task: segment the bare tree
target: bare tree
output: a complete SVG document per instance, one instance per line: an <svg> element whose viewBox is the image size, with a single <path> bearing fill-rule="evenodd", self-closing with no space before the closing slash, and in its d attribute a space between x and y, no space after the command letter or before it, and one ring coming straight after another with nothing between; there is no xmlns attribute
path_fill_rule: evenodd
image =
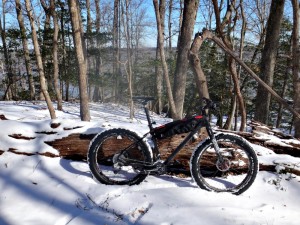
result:
<svg viewBox="0 0 300 225"><path fill-rule="evenodd" d="M35 88L34 83L31 66L30 63L30 58L28 46L28 43L26 35L26 29L24 23L23 12L22 7L20 3L20 0L15 0L16 5L16 9L17 17L20 29L22 42L23 50L24 54L25 64L28 80L30 95L30 99L33 100L35 99Z"/></svg>
<svg viewBox="0 0 300 225"><path fill-rule="evenodd" d="M169 10L168 21L168 25L169 41L169 50L171 53L172 47L172 20L173 4L173 0L169 0ZM160 5L161 3L163 1L160 1Z"/></svg>
<svg viewBox="0 0 300 225"><path fill-rule="evenodd" d="M300 65L299 67L300 59L300 53L299 40L300 18L299 19L300 8L299 1L297 0L292 0L293 10L293 25L292 46L292 71L293 75L294 95L294 109L298 112L300 113ZM299 116L294 118L295 136L296 138L300 138L300 120Z"/></svg>
<svg viewBox="0 0 300 225"><path fill-rule="evenodd" d="M5 8L6 0L2 0L3 12L2 10L3 25L0 17L0 31L3 47L4 56L6 72L7 72L6 87L6 91L5 91L3 99L7 100L16 99L16 93L12 90L14 89L13 87L15 84L14 80L14 76L15 78L12 66L12 63L9 50L8 49L6 42L6 26L5 28L6 22L6 18L5 13L6 15Z"/></svg>
<svg viewBox="0 0 300 225"><path fill-rule="evenodd" d="M197 88L200 99L204 98L202 97L209 98L209 94L207 80L205 75L202 69L201 62L199 56L199 52L201 47L203 43L207 38L208 30L207 30L202 33L204 34L198 33L196 34L191 47L189 54L190 63L193 70Z"/></svg>
<svg viewBox="0 0 300 225"><path fill-rule="evenodd" d="M100 13L100 0L95 0L96 15L96 19L95 23L96 27L96 47L98 51L97 52L95 56L95 74L97 78L100 78L102 65L101 55L99 50L100 48L100 41L98 35L99 37L100 31L100 18L101 20ZM103 96L101 96L101 91L100 86L96 85L94 86L93 97L93 101L99 101L99 99L103 99ZM86 30L89 30L90 34L92 31L92 26L91 28L92 23L91 21L87 23L89 24L89 28Z"/></svg>
<svg viewBox="0 0 300 225"><path fill-rule="evenodd" d="M132 120L133 116L133 99L132 101L133 93L133 84L132 79L133 81L132 63L131 40L130 29L130 25L129 10L130 4L129 0L126 0L125 5L125 13L122 4L122 19L124 30L126 42L127 61L124 65L127 77L128 85L129 99L130 113L130 117Z"/></svg>
<svg viewBox="0 0 300 225"><path fill-rule="evenodd" d="M176 64L176 68L174 76L174 99L176 107L177 112L179 117L182 117L186 85L186 76L189 64L188 59L188 55L191 45L192 34L193 34L199 2L199 0L192 0L188 1L184 1L183 18L180 34L178 49L178 54Z"/></svg>
<svg viewBox="0 0 300 225"><path fill-rule="evenodd" d="M80 112L81 120L84 121L90 121L90 115L88 102L87 81L87 69L85 52L85 48L83 36L83 31L80 11L79 4L78 0L68 0L70 14L72 26L74 44L75 46L77 62L78 62L79 81L80 103Z"/></svg>
<svg viewBox="0 0 300 225"><path fill-rule="evenodd" d="M230 21L232 21L232 13L234 12L235 8L236 1L234 0L230 2L227 7L227 10L224 17L223 21L221 21L220 7L218 5L218 1L216 0L212 0L214 8L216 20L217 30L218 36L219 34L225 44L230 50L234 50L234 46L232 42L233 41L230 37L231 28L229 24ZM234 91L238 100L241 117L241 125L240 129L242 132L245 128L246 124L246 112L244 104L244 100L240 89L240 84L237 71L236 64L234 58L230 56L228 59L228 63L229 71L230 71L234 86ZM228 26L228 31L226 36L224 33L225 26L226 26Z"/></svg>
<svg viewBox="0 0 300 225"><path fill-rule="evenodd" d="M43 31L43 37L41 45L40 44L41 50L41 57L43 58L43 62L44 72L46 80L45 81L47 86L48 87L46 88L51 90L53 86L52 85L48 85L48 79L49 81L54 78L52 77L49 69L50 68L46 66L52 61L51 54L48 53L50 48L51 48L53 39L51 36L52 32L51 31L51 17L52 11L50 7L49 1L44 0L40 0L40 2L45 14L44 26ZM40 97L42 100L44 98L42 94L41 93Z"/></svg>
<svg viewBox="0 0 300 225"><path fill-rule="evenodd" d="M46 81L44 71L43 62L38 41L37 34L35 27L35 24L33 14L33 9L29 0L25 0L26 9L28 18L29 18L31 29L32 35L32 39L34 46L35 55L37 63L38 70L40 79L40 84L42 93L45 99L50 113L51 119L55 119L56 117L55 110L52 103L50 96L47 89Z"/></svg>
<svg viewBox="0 0 300 225"><path fill-rule="evenodd" d="M116 102L118 98L119 92L119 79L120 75L119 73L120 69L119 64L120 59L119 58L119 29L120 31L119 22L119 0L114 0L114 8L113 27L113 72L114 80L113 91L114 101Z"/></svg>
<svg viewBox="0 0 300 225"><path fill-rule="evenodd" d="M55 0L50 0L50 7L53 20L54 27L53 40L53 76L54 86L56 94L57 100L57 108L58 110L62 110L62 97L59 85L59 74L58 55L58 38L59 28L57 16L55 8Z"/></svg>
<svg viewBox="0 0 300 225"><path fill-rule="evenodd" d="M280 27L283 15L284 6L285 0L272 0L270 11L270 13L267 24L265 43L264 48L262 53L261 64L261 77L263 81L272 87L273 85L273 79L277 53L279 42ZM255 107L255 115L254 119L267 124L268 122L269 111L271 96L260 84L258 87L256 100Z"/></svg>
<svg viewBox="0 0 300 225"><path fill-rule="evenodd" d="M158 63L160 60L160 48L162 48L165 46L161 46L159 43L159 36L157 36L157 42L156 55L156 59L157 63L155 65L156 82L157 98L158 103L157 108L158 113L161 113L163 108L162 95L163 97L163 72L162 67L160 63ZM164 23L165 18L166 6L166 2L165 0L161 0L159 3L159 11L161 24L160 25L162 30L164 30L165 26L165 21ZM169 17L169 40L170 38L169 44L171 43L170 26L170 14ZM169 13L171 14L171 10ZM170 3L168 4L171 4L171 0ZM171 8L173 7L168 7Z"/></svg>
<svg viewBox="0 0 300 225"><path fill-rule="evenodd" d="M165 81L166 85L168 98L170 109L171 117L175 119L176 119L180 118L176 110L174 99L173 97L171 85L169 77L168 68L166 61L164 50L163 45L164 47L164 42L163 31L161 25L161 20L159 10L158 0L153 0L153 4L155 9L156 18L158 34L159 46L160 51L160 55L163 71Z"/></svg>

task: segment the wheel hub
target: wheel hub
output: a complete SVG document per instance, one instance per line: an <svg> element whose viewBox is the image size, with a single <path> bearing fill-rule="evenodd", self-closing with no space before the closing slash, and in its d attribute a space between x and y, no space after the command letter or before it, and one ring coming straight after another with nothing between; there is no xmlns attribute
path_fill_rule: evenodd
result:
<svg viewBox="0 0 300 225"><path fill-rule="evenodd" d="M223 159L220 160L220 159L217 161L216 166L219 171L225 172L229 170L231 165L231 161L228 159L227 158L223 158Z"/></svg>

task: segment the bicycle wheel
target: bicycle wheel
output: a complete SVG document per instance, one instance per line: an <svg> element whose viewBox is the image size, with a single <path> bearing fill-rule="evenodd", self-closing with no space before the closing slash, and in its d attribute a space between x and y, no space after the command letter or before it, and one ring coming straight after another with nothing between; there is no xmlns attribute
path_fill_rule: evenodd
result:
<svg viewBox="0 0 300 225"><path fill-rule="evenodd" d="M111 129L97 135L92 141L89 148L87 160L93 177L98 181L105 184L131 185L138 184L144 180L148 174L137 170L130 165L125 165L125 163L119 162L117 159L120 154L128 159L136 160L141 162L150 163L152 162L151 154L147 146L143 140L139 141L140 137L134 132L124 129ZM128 148L126 151L121 151Z"/></svg>
<svg viewBox="0 0 300 225"><path fill-rule="evenodd" d="M243 138L234 135L221 133L215 137L220 148L221 159L217 154L210 140L207 140L195 150L192 156L190 166L191 164L191 173L194 179L200 188L210 191L221 192L231 192L234 194L240 194L247 190L253 183L257 174L258 168L258 162L256 154L250 145Z"/></svg>

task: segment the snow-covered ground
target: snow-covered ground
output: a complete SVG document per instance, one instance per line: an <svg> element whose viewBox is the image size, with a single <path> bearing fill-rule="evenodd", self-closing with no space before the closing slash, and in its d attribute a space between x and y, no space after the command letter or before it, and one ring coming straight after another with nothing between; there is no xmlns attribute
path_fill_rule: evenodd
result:
<svg viewBox="0 0 300 225"><path fill-rule="evenodd" d="M10 120L0 120L0 150L5 152L0 156L0 225L7 225L41 225L58 225L69 224L73 225L94 224L161 224L165 225L178 224L214 224L218 225L249 224L282 225L299 224L300 212L300 177L292 174L280 174L260 171L254 183L245 193L238 196L225 193L214 193L205 191L197 187L191 178L179 178L166 175L162 176L149 176L140 185L132 186L110 186L97 183L92 179L86 162L76 162L59 158L51 158L39 155L26 156L13 153L8 149L15 149L20 152L37 153L50 152L54 154L59 153L43 141L49 141L67 136L71 133L93 133L114 127L127 127L142 133L147 131L146 121L141 111L137 110L135 119L131 121L126 107L112 104L90 104L92 118L91 122L81 122L79 118L79 108L78 104L65 103L63 112L56 111L60 126L55 129L55 133L46 135L43 133L51 131L49 115L44 103L38 102L0 102L0 113ZM300 167L300 159L285 155L278 155L267 149L259 146L252 145L259 155L259 160L265 164L278 163L278 167L287 166ZM35 138L28 140L11 138L12 134ZM169 120L154 115L156 121L160 124ZM72 130L62 128L73 128L82 127Z"/></svg>

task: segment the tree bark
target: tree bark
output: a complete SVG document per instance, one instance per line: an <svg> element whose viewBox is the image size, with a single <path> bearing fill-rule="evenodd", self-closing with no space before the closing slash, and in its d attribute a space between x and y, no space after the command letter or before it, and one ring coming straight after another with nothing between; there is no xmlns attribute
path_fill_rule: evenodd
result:
<svg viewBox="0 0 300 225"><path fill-rule="evenodd" d="M186 86L186 76L189 64L188 59L188 55L191 45L191 41L197 14L199 2L199 0L189 0L185 1L184 0L183 19L180 34L180 36L178 48L178 52L174 77L174 99L177 113L180 119L183 115L183 111L185 94Z"/></svg>
<svg viewBox="0 0 300 225"><path fill-rule="evenodd" d="M43 62L38 41L37 34L35 28L34 20L33 15L33 10L31 7L30 1L29 0L25 0L27 14L29 19L32 33L32 40L34 45L34 49L37 62L37 64L40 80L41 90L44 97L46 101L48 109L49 110L51 119L55 119L56 117L55 110L52 103L50 96L48 92L46 84L46 80L44 72Z"/></svg>
<svg viewBox="0 0 300 225"><path fill-rule="evenodd" d="M193 70L199 97L200 99L204 98L202 97L209 98L209 94L207 82L206 77L203 71L201 66L201 62L199 56L199 52L201 47L203 43L206 38L207 32L204 32L202 35L199 33L196 34L191 47L189 54L189 59L191 66Z"/></svg>
<svg viewBox="0 0 300 225"><path fill-rule="evenodd" d="M99 0L95 0L96 16L96 22L95 20L96 28L96 36L100 34L100 4ZM101 74L102 62L100 53L96 55L95 56L95 65L96 63L95 70L95 76L99 79L101 79ZM103 99L100 93L101 93L101 90L99 85L97 84L95 85L94 86L93 97L93 101L98 102L99 100L103 100ZM97 38L96 42L97 44L96 46L98 50L101 48L100 40Z"/></svg>
<svg viewBox="0 0 300 225"><path fill-rule="evenodd" d="M45 13L44 27L43 34L43 40L41 46L41 56L43 60L43 64L45 77L46 87L47 85L47 90L52 90L53 86L51 82L50 83L51 85L48 84L48 79L50 82L53 78L49 68L48 66L46 65L52 61L50 51L51 45L51 41L53 41L53 37L51 38L52 31L51 30L51 18L52 10L49 3L49 5L48 6L45 0L40 0L43 9ZM42 95L41 94L41 99L44 99ZM53 58L53 53L52 56Z"/></svg>
<svg viewBox="0 0 300 225"><path fill-rule="evenodd" d="M0 32L2 43L3 50L4 56L5 67L7 74L6 85L6 89L5 93L3 97L4 100L12 100L10 99L16 100L16 96L17 97L13 90L14 82L14 75L12 67L12 63L9 51L7 47L6 40L6 30L5 23L6 25L5 16L5 12L3 8L3 27L2 25L2 21L0 17ZM3 4L5 5L4 1Z"/></svg>
<svg viewBox="0 0 300 225"><path fill-rule="evenodd" d="M113 28L113 71L114 81L113 90L114 102L120 101L119 100L119 90L120 76L119 72L120 68L119 61L120 61L119 56L119 13L119 0L114 0L114 9Z"/></svg>
<svg viewBox="0 0 300 225"><path fill-rule="evenodd" d="M68 0L72 26L73 36L75 47L76 53L76 57L78 62L79 76L79 81L80 103L80 112L81 120L84 121L90 121L90 115L88 103L89 99L88 97L87 86L87 69L85 51L84 41L83 36L83 32L80 13L79 4L77 0Z"/></svg>
<svg viewBox="0 0 300 225"><path fill-rule="evenodd" d="M163 72L162 67L160 63L158 63L161 59L160 58L160 48L164 46L160 46L159 42L159 38L157 35L157 39L156 58L157 63L155 64L156 83L157 97L158 106L157 104L157 112L160 113L162 112L163 106L162 100L163 88ZM161 24L160 25L162 30L164 30L165 26L165 14L166 4L165 0L161 0L159 3L159 12L161 20Z"/></svg>
<svg viewBox="0 0 300 225"><path fill-rule="evenodd" d="M53 76L54 86L56 94L57 100L57 108L58 110L62 110L62 97L59 85L59 74L58 55L58 38L59 28L57 16L55 8L55 0L51 0L50 3L50 8L52 12L51 15L52 13L54 27L53 40Z"/></svg>
<svg viewBox="0 0 300 225"><path fill-rule="evenodd" d="M291 60L289 57L286 62L286 67L285 71L284 80L281 91L280 95L282 99L283 98L285 97L288 85L288 79L290 75L291 61ZM283 113L283 107L281 103L279 103L278 111L277 113L276 128L278 128L280 127Z"/></svg>
<svg viewBox="0 0 300 225"><path fill-rule="evenodd" d="M171 85L169 77L168 68L166 61L164 50L163 45L164 47L164 43L163 32L161 26L161 20L159 10L158 2L157 0L153 0L153 4L155 9L156 18L158 34L158 37L160 49L160 56L162 64L163 72L166 84L168 99L171 113L171 117L174 119L178 119L179 117L178 113L177 115L174 99L173 97Z"/></svg>
<svg viewBox="0 0 300 225"><path fill-rule="evenodd" d="M130 28L129 9L129 2L130 1L126 0L125 4L125 14L124 16L124 11L122 8L122 17L123 25L125 32L126 43L127 63L124 64L125 69L127 77L128 85L129 102L130 112L130 119L133 119L134 114L133 101L132 99L133 95L133 84L132 80L133 80L132 61L132 56L131 41ZM125 19L124 17L125 15Z"/></svg>
<svg viewBox="0 0 300 225"><path fill-rule="evenodd" d="M169 8L168 23L168 24L169 41L168 42L169 46L168 46L169 48L169 52L173 51L172 50L172 15L173 9L172 11L173 5L173 0L169 0ZM162 2L161 0L160 3Z"/></svg>
<svg viewBox="0 0 300 225"><path fill-rule="evenodd" d="M283 15L284 7L285 0L272 0L270 11L270 13L267 24L266 36L264 48L262 53L261 66L260 78L267 84L271 87L273 86L273 80L274 72L276 61L277 52L279 41L280 28ZM258 121L262 122L266 124L268 123L269 110L271 98L271 96L260 84L258 87L256 100L255 105L255 114L254 119Z"/></svg>
<svg viewBox="0 0 300 225"><path fill-rule="evenodd" d="M29 89L30 93L30 98L31 100L35 100L35 87L33 78L32 71L30 64L30 57L29 52L27 39L26 35L26 31L24 23L23 12L22 7L20 3L20 0L15 0L16 6L16 10L18 22L20 29L22 41L23 50L24 54L25 64L28 80Z"/></svg>
<svg viewBox="0 0 300 225"><path fill-rule="evenodd" d="M297 0L292 0L293 10L293 25L292 46L292 71L293 75L294 95L294 108L299 114L300 112L300 65L299 67L300 59L300 53L299 38L300 20L299 16L300 10L299 1ZM296 138L300 138L300 117L295 117L294 119L295 135Z"/></svg>

